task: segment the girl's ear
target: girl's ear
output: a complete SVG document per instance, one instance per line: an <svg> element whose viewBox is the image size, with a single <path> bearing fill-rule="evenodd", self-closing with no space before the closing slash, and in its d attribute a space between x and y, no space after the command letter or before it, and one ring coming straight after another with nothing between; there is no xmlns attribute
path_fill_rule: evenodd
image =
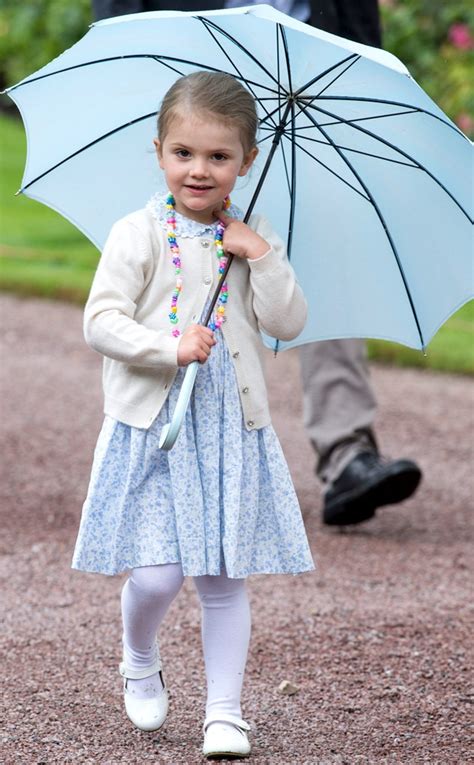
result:
<svg viewBox="0 0 474 765"><path fill-rule="evenodd" d="M161 169L163 169L163 163L162 150L161 143L158 138L153 138L153 142L155 146L155 150L157 155L158 162Z"/></svg>
<svg viewBox="0 0 474 765"><path fill-rule="evenodd" d="M254 147L244 158L238 176L245 176L248 172L258 154L258 148Z"/></svg>

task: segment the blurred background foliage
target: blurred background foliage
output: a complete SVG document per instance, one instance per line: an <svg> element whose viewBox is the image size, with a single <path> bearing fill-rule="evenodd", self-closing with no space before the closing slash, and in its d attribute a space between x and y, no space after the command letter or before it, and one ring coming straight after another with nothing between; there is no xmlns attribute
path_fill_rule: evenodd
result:
<svg viewBox="0 0 474 765"><path fill-rule="evenodd" d="M17 82L47 63L73 44L85 33L92 20L91 0L25 0L0 0L0 76L2 89Z"/></svg>
<svg viewBox="0 0 474 765"><path fill-rule="evenodd" d="M382 0L381 5L385 48L402 60L418 83L460 128L472 138L474 132L474 91L473 86L474 64L474 3L470 0Z"/></svg>
<svg viewBox="0 0 474 765"><path fill-rule="evenodd" d="M471 137L474 133L474 92L472 85L474 70L474 3L470 0L380 0L384 33L384 46L402 60L419 83L447 114ZM71 45L84 34L92 20L90 0L30 0L24 3L18 0L2 0L0 4L0 85L4 87L15 83L49 61Z"/></svg>

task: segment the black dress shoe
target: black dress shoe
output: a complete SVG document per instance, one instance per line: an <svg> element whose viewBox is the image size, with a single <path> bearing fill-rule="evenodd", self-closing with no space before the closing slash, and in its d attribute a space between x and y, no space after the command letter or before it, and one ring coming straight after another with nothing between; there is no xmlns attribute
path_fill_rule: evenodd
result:
<svg viewBox="0 0 474 765"><path fill-rule="evenodd" d="M384 505L399 503L412 495L415 491L421 479L421 471L414 461L404 459L394 460L389 462L382 460L376 452L364 452L359 454L350 462L325 495L323 514L323 522L328 525L343 525L356 524L369 519L374 516L377 508Z"/></svg>

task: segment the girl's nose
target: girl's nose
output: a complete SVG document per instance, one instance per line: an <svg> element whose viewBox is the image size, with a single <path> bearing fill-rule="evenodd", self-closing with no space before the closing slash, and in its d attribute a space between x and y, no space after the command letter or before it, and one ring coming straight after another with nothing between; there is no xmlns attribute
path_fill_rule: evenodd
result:
<svg viewBox="0 0 474 765"><path fill-rule="evenodd" d="M190 173L193 177L197 177L201 178L209 176L207 162L203 160L196 159L193 163L191 168Z"/></svg>

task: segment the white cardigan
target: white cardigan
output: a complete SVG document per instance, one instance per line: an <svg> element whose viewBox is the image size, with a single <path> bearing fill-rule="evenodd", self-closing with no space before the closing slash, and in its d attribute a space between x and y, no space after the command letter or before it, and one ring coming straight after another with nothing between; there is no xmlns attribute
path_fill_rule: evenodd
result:
<svg viewBox="0 0 474 765"><path fill-rule="evenodd" d="M103 377L105 414L137 428L149 428L164 404L177 371L177 349L180 338L174 338L168 315L176 277L170 254L166 233L148 210L144 209L126 216L114 225L104 248L85 309L84 330L87 343L96 351L104 355ZM234 364L239 387L244 420L247 429L261 428L271 423L261 358L262 343L259 330L284 340L292 339L300 333L306 321L306 302L287 258L283 244L271 229L267 221L259 216L252 216L248 224L270 244L270 250L261 258L251 261L235 257L228 275L229 296L222 331ZM179 239L182 264L183 289L179 299L179 326L182 331L188 324L199 321L208 297L218 282L218 263L212 236Z"/></svg>

